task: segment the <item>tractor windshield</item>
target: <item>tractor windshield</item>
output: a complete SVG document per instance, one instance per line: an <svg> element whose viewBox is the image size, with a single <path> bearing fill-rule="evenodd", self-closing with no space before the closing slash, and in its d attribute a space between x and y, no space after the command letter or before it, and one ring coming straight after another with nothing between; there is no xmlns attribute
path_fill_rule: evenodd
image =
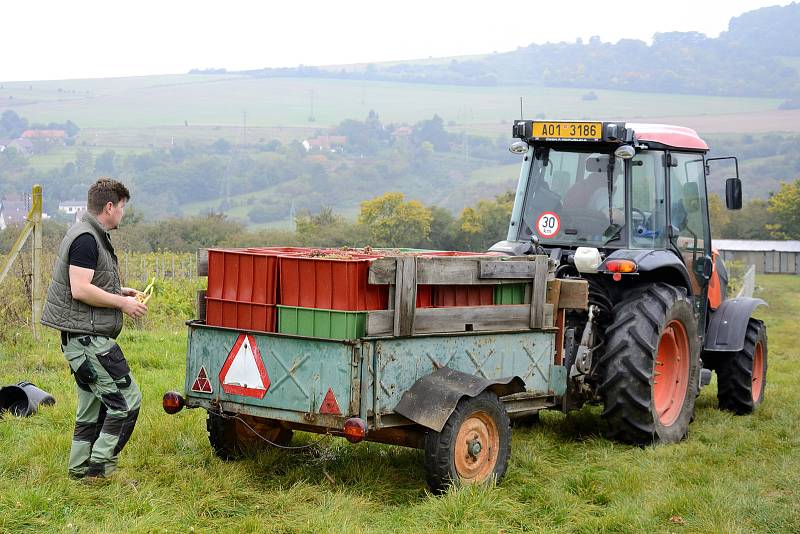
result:
<svg viewBox="0 0 800 534"><path fill-rule="evenodd" d="M519 240L527 240L536 234L546 244L558 244L570 246L614 246L625 243L628 239L624 230L625 213L624 161L614 157L613 152L577 151L573 148L568 151L551 147L537 146L533 151L533 158L522 210Z"/></svg>

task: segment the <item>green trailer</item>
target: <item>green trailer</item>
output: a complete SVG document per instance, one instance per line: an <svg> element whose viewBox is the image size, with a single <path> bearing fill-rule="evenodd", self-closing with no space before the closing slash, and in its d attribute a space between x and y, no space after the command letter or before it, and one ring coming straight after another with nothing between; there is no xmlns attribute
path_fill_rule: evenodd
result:
<svg viewBox="0 0 800 534"><path fill-rule="evenodd" d="M369 275L372 283L392 282L393 290L390 310L366 312L362 335L347 322L338 333L325 328L326 338L280 333L252 332L206 325L201 318L188 322L188 344L184 396L171 392L165 395L165 409L173 413L182 407L207 409L209 438L216 455L230 459L255 446L288 446L295 430L342 436L354 443L364 440L424 449L427 481L431 489L438 492L454 482L467 483L501 479L506 469L511 445L510 419L532 415L545 408L560 407L567 385L567 370L559 359L560 332L554 322L553 303L546 302L549 271L546 257L532 257L527 261L514 261L511 268L491 264L507 263L496 258L388 258L374 262ZM417 283L453 281L499 285L513 283L528 288L521 304L460 308L416 309L413 305ZM296 315L291 317L291 331L298 332Z"/></svg>

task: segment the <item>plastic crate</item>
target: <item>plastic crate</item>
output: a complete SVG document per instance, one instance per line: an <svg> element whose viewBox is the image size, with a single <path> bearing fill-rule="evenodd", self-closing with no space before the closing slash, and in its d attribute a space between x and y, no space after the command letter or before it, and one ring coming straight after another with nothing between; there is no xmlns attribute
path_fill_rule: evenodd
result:
<svg viewBox="0 0 800 534"><path fill-rule="evenodd" d="M433 287L433 307L483 306L487 306L494 305L494 291L493 286L467 285L441 285Z"/></svg>
<svg viewBox="0 0 800 534"><path fill-rule="evenodd" d="M351 259L337 259L317 257L281 256L280 261L280 304L287 306L321 309L349 311L356 311L388 309L389 286L368 284L368 276L370 261L381 256L371 256L359 255Z"/></svg>
<svg viewBox="0 0 800 534"><path fill-rule="evenodd" d="M365 336L367 312L359 312L284 306L278 304L278 332L309 337L313 337L342 340L356 339Z"/></svg>
<svg viewBox="0 0 800 534"><path fill-rule="evenodd" d="M210 249L208 261L208 287L206 295L206 324L241 329L274 332L276 323L275 306L277 302L277 276L278 258L273 255L250 252L244 249Z"/></svg>
<svg viewBox="0 0 800 534"><path fill-rule="evenodd" d="M507 284L494 286L494 305L503 305L524 304L526 288L527 283L521 283L519 284Z"/></svg>

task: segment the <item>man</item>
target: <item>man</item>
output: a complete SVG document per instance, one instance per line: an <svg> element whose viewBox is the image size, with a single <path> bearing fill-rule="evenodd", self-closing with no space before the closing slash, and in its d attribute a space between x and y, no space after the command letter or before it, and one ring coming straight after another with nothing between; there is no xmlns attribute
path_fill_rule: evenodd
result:
<svg viewBox="0 0 800 534"><path fill-rule="evenodd" d="M88 212L67 233L59 248L51 284L48 290L41 323L61 331L61 347L77 385L78 408L68 467L71 477L93 479L108 477L116 468L118 455L131 436L138 416L142 395L120 348L115 341L122 328L122 312L136 319L146 314L147 307L136 300L137 290L121 287L117 260L108 232L117 228L124 214L125 205L130 198L129 190L121 182L101 177L88 189Z"/></svg>

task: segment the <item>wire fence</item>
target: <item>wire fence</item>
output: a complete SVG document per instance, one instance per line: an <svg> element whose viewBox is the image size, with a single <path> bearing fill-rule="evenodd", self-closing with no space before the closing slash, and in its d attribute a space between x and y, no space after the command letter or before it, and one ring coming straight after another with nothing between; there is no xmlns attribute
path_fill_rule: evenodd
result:
<svg viewBox="0 0 800 534"><path fill-rule="evenodd" d="M197 278L197 253L175 253L171 252L155 253L129 253L123 252L118 255L120 278L123 283L146 282L154 277L159 280L174 279L189 279L193 280Z"/></svg>

